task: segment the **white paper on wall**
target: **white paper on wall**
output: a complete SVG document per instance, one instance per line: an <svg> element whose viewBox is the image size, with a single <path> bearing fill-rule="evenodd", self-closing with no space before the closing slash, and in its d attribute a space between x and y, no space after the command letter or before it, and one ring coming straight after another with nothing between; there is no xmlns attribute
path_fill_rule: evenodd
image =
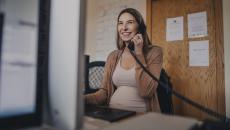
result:
<svg viewBox="0 0 230 130"><path fill-rule="evenodd" d="M205 41L190 41L189 44L189 66L209 66L209 41L207 40L203 40Z"/></svg>
<svg viewBox="0 0 230 130"><path fill-rule="evenodd" d="M183 28L183 16L174 18L169 18L167 19L166 36L166 41L170 41L183 40L183 33L184 35Z"/></svg>
<svg viewBox="0 0 230 130"><path fill-rule="evenodd" d="M207 14L205 10L204 12L203 12L188 14L188 37L190 38L203 37L208 35L207 28Z"/></svg>

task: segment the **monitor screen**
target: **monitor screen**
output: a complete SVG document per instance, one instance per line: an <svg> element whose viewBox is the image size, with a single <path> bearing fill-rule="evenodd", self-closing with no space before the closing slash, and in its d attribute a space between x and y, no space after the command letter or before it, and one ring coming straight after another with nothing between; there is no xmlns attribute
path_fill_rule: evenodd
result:
<svg viewBox="0 0 230 130"><path fill-rule="evenodd" d="M3 41L1 55L1 61L0 96L0 117L25 114L26 113L31 113L35 111L36 91L37 52L38 48L37 43L37 37L38 5L37 0L33 0L31 1L27 0L25 4L17 6L18 5L17 1L5 1L5 8L4 12L5 16ZM25 10L30 10L28 14L24 14ZM36 8L29 9L30 6L34 6Z"/></svg>
<svg viewBox="0 0 230 130"><path fill-rule="evenodd" d="M47 6L50 1L42 0L0 0L1 21L2 29L1 35L2 39L0 58L0 103L0 124L1 128L17 128L29 126L37 125L41 124L42 120L42 89L45 85L43 76L46 75L44 66L41 64L44 63L44 56L47 55L47 49L40 50L48 47L48 38L43 35L47 34L48 20L45 15L40 12L46 10L45 2Z"/></svg>
<svg viewBox="0 0 230 130"><path fill-rule="evenodd" d="M3 32L2 34L3 28L3 26L4 16L3 14L0 9L0 55L1 53L1 48L2 42L2 38ZM0 56L0 61L1 59L1 54Z"/></svg>
<svg viewBox="0 0 230 130"><path fill-rule="evenodd" d="M58 129L63 130L74 130L79 128L82 126L83 110L82 89L84 82L84 43L85 27L84 22L85 18L85 0L68 0L68 2L61 0L49 1L51 0L0 0L0 10L4 13L3 37L1 58L0 91L0 129L5 128L17 128L21 127L39 125L43 123L42 116L46 111L42 111L42 102L45 96L47 99L47 103L45 108L50 108L44 116L48 118L50 124Z"/></svg>

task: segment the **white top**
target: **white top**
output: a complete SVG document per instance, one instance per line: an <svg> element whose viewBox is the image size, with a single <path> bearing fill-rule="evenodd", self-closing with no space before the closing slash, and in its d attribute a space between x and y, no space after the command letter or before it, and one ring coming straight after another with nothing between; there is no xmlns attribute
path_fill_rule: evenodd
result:
<svg viewBox="0 0 230 130"><path fill-rule="evenodd" d="M137 85L135 77L135 66L134 66L130 69L127 70L121 67L120 59L114 71L112 78L112 80L114 84L117 88L110 100L110 107L115 108L121 109L134 111L141 112L146 112L146 105L144 99L140 97L140 96L138 93Z"/></svg>

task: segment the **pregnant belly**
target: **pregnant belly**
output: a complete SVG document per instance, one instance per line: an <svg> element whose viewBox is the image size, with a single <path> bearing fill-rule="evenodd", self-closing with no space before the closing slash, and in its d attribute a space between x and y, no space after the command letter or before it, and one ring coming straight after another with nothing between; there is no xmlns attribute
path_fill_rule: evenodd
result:
<svg viewBox="0 0 230 130"><path fill-rule="evenodd" d="M110 103L110 107L122 109L136 111L141 112L145 112L146 110L146 105L143 99L139 96L137 88L133 87L124 86L120 86L115 92L111 98Z"/></svg>

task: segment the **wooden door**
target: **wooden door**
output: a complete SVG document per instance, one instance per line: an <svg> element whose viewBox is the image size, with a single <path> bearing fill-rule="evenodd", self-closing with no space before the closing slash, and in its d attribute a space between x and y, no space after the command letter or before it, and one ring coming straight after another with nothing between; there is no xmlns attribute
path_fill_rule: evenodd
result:
<svg viewBox="0 0 230 130"><path fill-rule="evenodd" d="M151 38L153 44L156 44L162 47L164 52L164 67L171 77L172 82L175 90L179 92L189 98L207 107L220 113L225 114L225 101L224 78L223 36L222 13L222 0L147 0L147 19L148 33L150 34ZM189 66L189 41L198 41L200 40L209 40L209 66L205 67L193 67ZM188 38L188 25L187 16L191 13L201 12L203 11L207 11L208 36L203 37L199 38ZM166 19L169 18L180 17L178 16L183 16L184 20L184 40L168 42L166 40ZM174 109L175 113L181 115L195 117L199 119L203 119L210 118L208 115L174 97L173 96Z"/></svg>

